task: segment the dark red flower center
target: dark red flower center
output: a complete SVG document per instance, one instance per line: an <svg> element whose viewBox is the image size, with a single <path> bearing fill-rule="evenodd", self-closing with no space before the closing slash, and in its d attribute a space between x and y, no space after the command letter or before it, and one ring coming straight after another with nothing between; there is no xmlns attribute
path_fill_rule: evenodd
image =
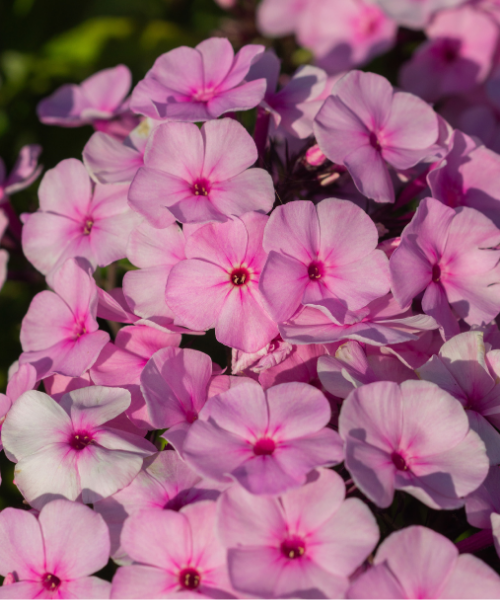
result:
<svg viewBox="0 0 500 600"><path fill-rule="evenodd" d="M93 439L89 433L85 431L76 431L72 436L70 440L70 446L75 450L81 451L82 450L92 443Z"/></svg>
<svg viewBox="0 0 500 600"><path fill-rule="evenodd" d="M84 235L89 235L91 232L94 222L92 218L88 217L87 217L84 224L84 228L83 231Z"/></svg>
<svg viewBox="0 0 500 600"><path fill-rule="evenodd" d="M193 184L192 189L192 191L194 195L201 196L208 196L210 191L210 184L208 180L204 179L199 179Z"/></svg>
<svg viewBox="0 0 500 600"><path fill-rule="evenodd" d="M370 145L375 149L380 152L382 148L381 144L376 134L372 131L370 134L369 139Z"/></svg>
<svg viewBox="0 0 500 600"><path fill-rule="evenodd" d="M233 270L230 275L230 279L233 285L240 286L244 285L249 282L250 278L250 273L246 268L240 267Z"/></svg>
<svg viewBox="0 0 500 600"><path fill-rule="evenodd" d="M49 591L54 591L58 589L61 584L61 580L53 574L49 573L45 573L42 577L42 584L45 589Z"/></svg>
<svg viewBox="0 0 500 600"><path fill-rule="evenodd" d="M182 570L179 574L179 583L182 588L190 590L193 590L198 588L201 582L201 577L198 571L191 567L189 567Z"/></svg>
<svg viewBox="0 0 500 600"><path fill-rule="evenodd" d="M283 541L281 545L281 551L283 555L289 559L297 559L303 556L306 548L304 540L296 536L294 536Z"/></svg>
<svg viewBox="0 0 500 600"><path fill-rule="evenodd" d="M401 471L405 471L409 469L406 462L404 458L401 454L397 452L393 452L391 456L392 461L396 468L397 469Z"/></svg>
<svg viewBox="0 0 500 600"><path fill-rule="evenodd" d="M312 261L314 262L311 262L308 268L308 275L311 280L317 280L321 279L324 275L324 268L322 263L317 261Z"/></svg>
<svg viewBox="0 0 500 600"><path fill-rule="evenodd" d="M444 62L449 64L455 62L459 58L461 45L461 41L457 39L442 39L440 46L440 50L441 56Z"/></svg>
<svg viewBox="0 0 500 600"><path fill-rule="evenodd" d="M275 442L270 438L261 438L254 444L253 450L255 455L260 456L272 455L276 447Z"/></svg>
<svg viewBox="0 0 500 600"><path fill-rule="evenodd" d="M432 269L432 281L436 283L437 283L440 281L441 275L441 270L439 265L437 264L435 264Z"/></svg>

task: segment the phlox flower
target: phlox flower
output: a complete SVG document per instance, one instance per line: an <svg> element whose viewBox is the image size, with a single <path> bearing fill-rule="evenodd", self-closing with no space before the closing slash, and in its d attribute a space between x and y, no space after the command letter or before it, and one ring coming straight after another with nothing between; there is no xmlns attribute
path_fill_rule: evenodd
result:
<svg viewBox="0 0 500 600"><path fill-rule="evenodd" d="M348 339L356 340L370 345L379 346L402 343L417 339L415 334L425 330L437 329L438 325L432 317L420 314L414 314L410 307L403 311L392 295L388 295L373 301L365 307L355 311L347 311L342 324L338 323L327 307L318 303L313 306L306 306L290 320L279 325L280 332L284 339L294 344L324 343L333 343Z"/></svg>
<svg viewBox="0 0 500 600"><path fill-rule="evenodd" d="M470 429L468 419L459 401L434 384L423 381L405 381L400 386L391 382L375 382L354 390L343 403L339 419L339 432L345 443L346 466L359 489L378 506L386 508L392 503L394 491L400 489L414 496L429 507L436 509L455 509L464 505L463 497L478 488L487 475L489 463L484 444L476 433Z"/></svg>
<svg viewBox="0 0 500 600"><path fill-rule="evenodd" d="M248 44L235 55L230 42L223 38L210 38L191 48L185 46L179 47L159 57L143 79L133 90L130 106L134 112L159 120L172 120L197 122L215 119L227 112L247 110L257 106L264 96L266 84L264 79L246 83L245 78L254 60L264 52L264 46Z"/></svg>
<svg viewBox="0 0 500 600"><path fill-rule="evenodd" d="M54 291L42 291L34 297L21 325L21 342L23 350L19 360L21 364L30 363L36 368L39 380L53 372L73 377L79 377L91 367L108 341L109 334L100 330L96 319L97 301L97 287L91 273L90 265L85 259L68 259L51 277L51 286Z"/></svg>
<svg viewBox="0 0 500 600"><path fill-rule="evenodd" d="M37 111L40 121L47 125L55 125L65 127L79 127L90 123L97 130L106 131L119 137L125 137L130 129L134 127L134 119L128 114L125 98L131 87L132 77L129 69L123 64L116 67L100 71L83 81L80 85L70 84L63 85L50 96L44 99L38 104Z"/></svg>
<svg viewBox="0 0 500 600"><path fill-rule="evenodd" d="M211 501L205 501L183 507L178 513L173 511L145 510L130 516L124 524L121 540L124 550L137 563L119 568L113 579L111 598L229 598L234 598L227 572L225 549L214 534L216 514L216 503Z"/></svg>
<svg viewBox="0 0 500 600"><path fill-rule="evenodd" d="M343 460L342 442L336 432L326 428L331 416L331 409L325 396L314 387L301 383L289 383L276 386L264 392L258 383L249 382L238 386L210 399L187 433L183 448L184 458L198 473L216 481L228 482L234 479L253 494L278 494L303 484L309 471L316 467L338 464Z"/></svg>
<svg viewBox="0 0 500 600"><path fill-rule="evenodd" d="M468 523L474 527L481 529L492 529L491 516L495 513L500 513L500 466L494 465L490 467L488 475L480 487L466 497L465 502L465 508Z"/></svg>
<svg viewBox="0 0 500 600"><path fill-rule="evenodd" d="M111 554L114 561L120 564L128 564L132 562L120 543L120 537L126 518L143 510L166 510L178 511L186 505L205 500L215 500L219 495L221 486L203 479L197 474L173 451L163 451L145 459L142 468L129 485L111 496L95 503L94 510L101 514L109 528L111 540Z"/></svg>
<svg viewBox="0 0 500 600"><path fill-rule="evenodd" d="M412 526L393 533L386 538L378 549L372 567L354 581L347 593L347 598L467 598L497 598L500 593L500 579L493 569L471 554L459 554L457 547L447 538L432 530L421 526Z"/></svg>
<svg viewBox="0 0 500 600"><path fill-rule="evenodd" d="M3 249L0 249L0 291L7 279L7 266L9 258L9 255L7 251ZM0 243L9 224L9 220L4 211L0 209Z"/></svg>
<svg viewBox="0 0 500 600"><path fill-rule="evenodd" d="M390 283L387 259L383 252L376 250L378 235L375 225L365 212L351 202L329 198L316 205L309 201L295 201L276 208L270 216L264 233L263 246L269 254L261 276L259 286L271 315L276 322L286 321L303 305L325 302L334 317L341 322L347 310L358 310L389 291Z"/></svg>
<svg viewBox="0 0 500 600"><path fill-rule="evenodd" d="M270 212L274 201L274 190L271 177L264 169L249 169L258 157L256 145L243 126L231 118L206 122L200 130L195 124L172 122L160 125L152 134L148 142L144 157L144 167L139 170L130 187L129 200L132 207L145 217L154 227L161 228L168 226L175 219L183 223L200 223L212 221L225 222L229 215L240 216L251 211Z"/></svg>
<svg viewBox="0 0 500 600"><path fill-rule="evenodd" d="M466 0L375 0L376 3L393 19L400 25L413 29L422 29L427 26L433 15L437 12L446 9L453 8L466 2Z"/></svg>
<svg viewBox="0 0 500 600"><path fill-rule="evenodd" d="M2 439L7 456L16 464L14 480L29 504L37 508L58 497L92 503L110 495L129 484L141 469L143 458L155 452L155 447L149 442L138 436L108 426L108 422L125 411L130 404L130 393L123 389L92 386L73 391L63 396L59 404L43 392L29 391L18 398L9 411L2 428Z"/></svg>
<svg viewBox="0 0 500 600"><path fill-rule="evenodd" d="M43 507L38 517L24 510L7 508L0 513L0 574L6 578L0 590L0 598L46 598L50 599L69 598L109 598L111 584L91 575L107 566L110 544L108 531L103 518L84 505L60 499L51 502Z"/></svg>
<svg viewBox="0 0 500 600"><path fill-rule="evenodd" d="M215 327L216 338L225 345L247 352L255 352L267 345L278 333L278 329L266 310L258 285L266 254L262 246L262 240L268 217L254 212L245 214L240 218L234 217L226 223L208 224L195 231L187 240L185 250L187 260L182 261L173 267L168 278L166 290L166 302L176 317L176 324L195 330L207 330Z"/></svg>
<svg viewBox="0 0 500 600"><path fill-rule="evenodd" d="M260 31L266 36L277 37L293 34L296 30L307 6L311 0L263 0L259 5L257 11L257 24Z"/></svg>
<svg viewBox="0 0 500 600"><path fill-rule="evenodd" d="M345 499L345 487L341 477L331 470L321 469L310 473L304 485L279 497L255 497L238 486L233 486L222 495L219 501L218 524L219 535L228 549L228 565L231 581L236 590L252 597L275 598L301 597L316 598L342 598L349 585L349 577L375 547L379 534L375 519L365 504L358 499Z"/></svg>
<svg viewBox="0 0 500 600"><path fill-rule="evenodd" d="M293 349L292 344L285 342L279 335L270 342L270 343L260 350L254 353L247 353L233 349L232 354L232 364L231 369L233 373L248 371L255 373L259 373L267 369L279 364L289 356Z"/></svg>
<svg viewBox="0 0 500 600"><path fill-rule="evenodd" d="M116 260L124 258L128 235L138 220L138 216L129 207L127 201L128 184L107 185L93 184L83 164L75 159L66 159L45 174L39 188L40 209L26 218L22 234L23 251L30 262L45 275L69 258L79 256L87 259L93 267L106 266Z"/></svg>
<svg viewBox="0 0 500 600"><path fill-rule="evenodd" d="M454 208L465 206L476 209L484 214L498 226L500 225L500 194L498 190L500 183L500 156L494 152L478 144L460 131L456 130L452 135L448 152L441 160L434 164L428 176L428 180L432 197L439 200L449 207Z"/></svg>
<svg viewBox="0 0 500 600"><path fill-rule="evenodd" d="M391 256L390 262L393 295L401 306L406 306L423 291L422 310L436 320L442 330L444 338L448 339L459 332L456 314L470 325L483 325L493 320L500 310L500 286L495 284L500 283L499 251L494 248L500 244L500 230L486 217L476 210L466 207L453 209L432 198L426 198L421 202L413 219L403 231L401 243Z"/></svg>
<svg viewBox="0 0 500 600"><path fill-rule="evenodd" d="M421 45L400 71L400 82L402 87L430 102L434 102L445 96L467 92L473 89L485 80L491 68L498 41L498 25L486 13L467 5L438 13L426 29L429 40Z"/></svg>
<svg viewBox="0 0 500 600"><path fill-rule="evenodd" d="M379 202L395 202L394 190L387 164L398 170L406 170L433 154L433 145L437 142L439 133L437 116L431 107L415 96L402 92L396 92L386 79L377 74L352 71L338 81L315 119L314 130L319 146L326 156L335 163L342 164L348 169L358 190L365 196Z"/></svg>
<svg viewBox="0 0 500 600"><path fill-rule="evenodd" d="M7 197L30 186L38 177L43 169L42 165L38 165L38 158L42 150L41 146L34 144L23 146L20 151L18 158L11 172L7 175L4 162L0 157L0 204L7 199Z"/></svg>
<svg viewBox="0 0 500 600"><path fill-rule="evenodd" d="M0 394L0 433L7 414L13 403L25 392L34 389L37 383L37 375L36 370L31 364L25 364L21 365L17 365L17 371L11 376L7 385L6 394ZM3 447L0 436L0 451Z"/></svg>

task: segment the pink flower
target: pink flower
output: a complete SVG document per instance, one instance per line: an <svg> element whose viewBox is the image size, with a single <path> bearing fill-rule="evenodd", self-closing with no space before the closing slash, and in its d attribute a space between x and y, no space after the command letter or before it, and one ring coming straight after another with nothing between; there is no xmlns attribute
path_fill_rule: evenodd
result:
<svg viewBox="0 0 500 600"><path fill-rule="evenodd" d="M207 330L215 327L216 338L225 345L247 352L255 352L267 345L278 333L277 327L265 309L263 300L258 287L260 274L267 254L262 247L262 239L267 217L256 212L244 214L241 218L233 218L222 224L208 224L194 232L187 240L185 252L188 260L182 261L173 267L168 278L166 292L166 301L177 317L176 323L194 330Z"/></svg>
<svg viewBox="0 0 500 600"><path fill-rule="evenodd" d="M465 502L465 506L468 523L474 527L481 529L491 529L492 525L491 520L492 513L500 513L500 465L491 466L488 475L480 487L466 497Z"/></svg>
<svg viewBox="0 0 500 600"><path fill-rule="evenodd" d="M116 260L124 258L128 236L139 219L127 204L128 184L114 185L93 184L85 168L81 162L75 159L66 159L44 175L39 190L40 210L30 215L24 226L22 235L23 249L26 256L38 270L45 274L61 265L66 259L79 256L87 259L93 267L106 266Z"/></svg>
<svg viewBox="0 0 500 600"><path fill-rule="evenodd" d="M342 442L336 432L326 428L331 416L331 411L328 401L320 391L306 384L296 383L283 384L264 391L257 383L245 383L210 399L188 432L183 448L184 458L198 473L216 481L224 482L234 479L253 494L278 494L303 484L309 471L316 467L338 464L343 460Z"/></svg>
<svg viewBox="0 0 500 600"><path fill-rule="evenodd" d="M388 294L372 302L365 307L356 311L347 311L342 324L338 324L326 305L318 303L313 306L306 306L290 320L279 325L280 332L284 339L294 344L304 344L317 343L322 344L333 343L348 339L356 340L370 345L381 346L402 343L417 339L415 334L425 330L437 329L438 325L432 317L420 314L414 314L410 307L403 311L392 295Z"/></svg>
<svg viewBox="0 0 500 600"><path fill-rule="evenodd" d="M376 554L373 566L353 582L347 593L348 598L497 598L500 593L500 579L493 569L471 554L459 555L457 547L445 537L427 528L420 526L412 526L393 533L383 541Z"/></svg>
<svg viewBox="0 0 500 600"><path fill-rule="evenodd" d="M435 102L444 96L468 92L485 80L491 68L498 40L498 25L487 15L471 6L465 6L438 13L426 30L429 40L419 47L410 61L403 66L400 72L400 81L403 88L431 102Z"/></svg>
<svg viewBox="0 0 500 600"><path fill-rule="evenodd" d="M483 213L498 226L500 225L500 194L498 190L500 185L500 155L479 145L473 140L458 130L453 133L448 153L433 166L433 170L428 174L428 180L432 196L452 208L467 206Z"/></svg>
<svg viewBox="0 0 500 600"><path fill-rule="evenodd" d="M168 226L175 219L183 223L198 223L212 221L226 222L229 215L240 216L251 211L270 212L274 201L274 191L271 176L262 169L248 169L257 159L257 149L251 137L241 125L231 118L205 123L201 130L194 124L171 122L159 126L150 137L144 157L145 166L139 170L130 187L129 200L132 207L145 217L154 227L161 228Z"/></svg>
<svg viewBox="0 0 500 600"><path fill-rule="evenodd" d="M35 368L29 364L18 365L17 371L11 376L7 385L6 394L0 394L0 433L7 414L13 403L25 392L34 389L38 382ZM4 446L0 437L0 451Z"/></svg>
<svg viewBox="0 0 500 600"><path fill-rule="evenodd" d="M264 248L269 254L260 279L260 289L275 322L287 321L303 304L314 304L325 302L336 319L342 322L347 310L357 310L389 291L390 283L386 255L377 250L378 234L373 221L359 208L351 202L327 198L316 205L308 201L295 201L276 208L270 217L264 233Z"/></svg>
<svg viewBox="0 0 500 600"><path fill-rule="evenodd" d="M9 196L30 186L38 177L43 169L42 165L38 165L38 158L42 150L41 146L35 144L23 146L20 151L18 158L10 174L7 176L5 165L0 157L0 204Z"/></svg>
<svg viewBox="0 0 500 600"><path fill-rule="evenodd" d="M216 487L223 487L203 479L198 475L173 451L163 451L145 459L142 469L129 485L111 496L95 503L94 508L104 519L110 530L111 544L111 554L114 561L120 564L128 564L132 562L121 544L120 538L125 520L130 516L144 510L155 510L162 511L166 509L176 511L190 504L205 500L215 500L221 492Z"/></svg>
<svg viewBox="0 0 500 600"><path fill-rule="evenodd" d="M7 251L3 249L0 249L0 291L7 279L7 264L9 259L9 255ZM2 239L9 224L9 220L4 211L0 209L0 243Z"/></svg>
<svg viewBox="0 0 500 600"><path fill-rule="evenodd" d="M107 131L120 137L126 137L128 121L132 121L131 117L127 115L124 100L131 87L132 77L129 69L124 64L117 67L106 69L94 74L79 85L69 84L62 86L51 95L40 102L37 108L38 117L42 123L49 125L56 125L64 127L77 127L91 123L95 129ZM119 123L123 112L124 122ZM130 130L136 125L131 125Z"/></svg>
<svg viewBox="0 0 500 600"><path fill-rule="evenodd" d="M97 300L97 288L91 273L90 265L83 259L68 259L52 276L51 285L55 292L43 291L35 296L21 325L21 342L23 350L19 360L21 364L31 363L37 370L39 380L53 372L73 377L78 377L88 370L96 360L103 348L109 340L109 334L100 330L96 320Z"/></svg>
<svg viewBox="0 0 500 600"><path fill-rule="evenodd" d="M277 498L253 496L238 486L233 486L220 497L218 531L228 550L228 564L231 581L235 589L251 597L276 598L302 597L317 598L342 598L349 585L349 577L375 547L379 537L376 521L366 505L358 499L345 499L345 487L341 477L331 470L321 469L310 473L304 485Z"/></svg>
<svg viewBox="0 0 500 600"><path fill-rule="evenodd" d="M227 573L225 549L214 535L216 512L216 504L210 500L186 506L177 513L171 510L159 511L143 511L128 518L124 525L121 540L124 549L137 564L120 567L113 579L111 598L163 598L167 597L186 598L234 598Z"/></svg>
<svg viewBox="0 0 500 600"><path fill-rule="evenodd" d="M401 306L406 306L423 291L422 310L436 320L442 329L444 338L448 339L459 332L456 314L470 325L488 324L500 311L500 286L494 285L500 281L499 251L494 248L500 244L500 230L486 217L476 210L465 207L454 210L431 198L426 198L420 204L411 222L403 231L401 243L391 256L390 265L393 283L392 292Z"/></svg>
<svg viewBox="0 0 500 600"><path fill-rule="evenodd" d="M477 434L470 429L467 417L460 403L435 385L425 381L405 381L400 386L391 382L378 382L369 384L353 391L343 403L339 419L339 432L345 443L346 466L359 489L378 506L386 508L392 503L395 490L401 489L414 496L429 507L436 509L455 509L464 505L463 497L478 488L488 473L488 460L484 445Z"/></svg>
<svg viewBox="0 0 500 600"><path fill-rule="evenodd" d="M326 101L316 117L314 129L317 140L321 149L329 159L347 167L359 191L367 197L379 202L394 202L394 189L386 163L398 170L408 169L432 154L434 145L438 138L438 119L432 108L415 96L401 92L395 92L387 80L377 74L354 71L344 76L334 87L332 94Z"/></svg>
<svg viewBox="0 0 500 600"><path fill-rule="evenodd" d="M258 5L257 16L257 24L259 29L265 36L278 37L294 33L298 27L305 10L310 2L310 0L264 0Z"/></svg>
<svg viewBox="0 0 500 600"><path fill-rule="evenodd" d="M135 112L155 119L199 122L215 119L227 112L247 110L258 105L264 96L266 86L265 79L247 83L244 80L254 60L263 53L264 47L260 45L246 45L235 55L229 40L221 38L210 38L191 48L185 46L179 47L160 56L146 76L134 89L131 100L131 109Z"/></svg>
<svg viewBox="0 0 500 600"><path fill-rule="evenodd" d="M380 54L387 52L394 44L396 40L397 25L392 19L388 18L376 4L362 0L312 0L307 5L298 21L297 34L299 43L313 52L316 64L330 73L334 74L364 65Z"/></svg>
<svg viewBox="0 0 500 600"><path fill-rule="evenodd" d="M378 5L393 19L400 25L413 29L422 29L427 26L432 17L435 13L444 9L452 8L466 2L466 0L375 0Z"/></svg>
<svg viewBox="0 0 500 600"><path fill-rule="evenodd" d="M273 367L284 361L290 354L293 350L293 346L290 343L286 342L279 335L266 346L260 350L254 353L247 353L232 349L232 372L236 374L240 372L249 371L255 373L260 373L265 370Z"/></svg>
<svg viewBox="0 0 500 600"><path fill-rule="evenodd" d="M110 544L108 531L102 517L83 505L65 500L54 500L44 507L37 518L31 513L21 509L7 508L0 513L0 574L5 577L4 587L0 587L0 598L108 598L111 585L107 582L91 575L105 567L108 562ZM6 586L7 579L11 584Z"/></svg>
<svg viewBox="0 0 500 600"><path fill-rule="evenodd" d="M15 481L28 503L39 509L54 498L60 497L91 503L111 495L131 482L141 468L143 459L155 452L155 447L149 442L138 436L107 426L107 422L124 412L130 404L130 394L124 389L93 386L76 390L65 395L58 403L44 393L33 391L24 393L10 409L2 429L2 438L7 456L16 464Z"/></svg>

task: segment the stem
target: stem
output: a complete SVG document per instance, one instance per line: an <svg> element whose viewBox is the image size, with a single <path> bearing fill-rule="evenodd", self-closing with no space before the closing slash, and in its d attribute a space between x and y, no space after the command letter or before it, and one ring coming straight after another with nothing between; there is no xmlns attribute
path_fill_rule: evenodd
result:
<svg viewBox="0 0 500 600"><path fill-rule="evenodd" d="M490 529L485 529L480 531L461 541L456 543L459 553L474 553L479 551L490 546L494 544L492 530Z"/></svg>
<svg viewBox="0 0 500 600"><path fill-rule="evenodd" d="M263 166L266 147L267 143L270 120L270 113L260 107L258 107L257 117L254 132L254 140L257 147L259 158L259 166Z"/></svg>

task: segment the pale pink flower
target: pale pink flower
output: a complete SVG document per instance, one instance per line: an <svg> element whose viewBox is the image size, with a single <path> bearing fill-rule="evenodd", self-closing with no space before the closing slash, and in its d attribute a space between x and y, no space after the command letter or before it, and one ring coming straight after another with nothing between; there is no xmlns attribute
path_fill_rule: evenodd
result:
<svg viewBox="0 0 500 600"><path fill-rule="evenodd" d="M130 393L123 389L92 386L73 391L65 395L58 403L44 393L33 391L24 393L13 405L8 414L2 429L2 438L7 456L16 463L15 480L17 485L29 504L39 509L51 500L59 497L91 503L106 497L129 484L142 467L143 458L155 452L155 447L149 442L138 436L108 426L108 422L124 412L130 404Z"/></svg>
<svg viewBox="0 0 500 600"><path fill-rule="evenodd" d="M230 42L223 38L209 38L193 48L182 46L160 56L145 77L133 90L130 106L134 112L159 120L169 120L198 122L215 119L227 112L251 109L259 104L265 94L266 84L264 79L246 83L245 78L254 60L264 52L264 46L250 44L245 46L235 55Z"/></svg>
<svg viewBox="0 0 500 600"><path fill-rule="evenodd" d="M277 37L292 34L296 31L303 16L304 12L311 0L264 0L258 5L257 16L257 24L260 31L266 36Z"/></svg>
<svg viewBox="0 0 500 600"><path fill-rule="evenodd" d="M111 585L106 581L91 575L107 566L110 547L109 534L103 518L84 505L60 499L52 501L43 508L38 517L24 510L6 508L0 514L0 574L6 578L0 590L0 598L84 598L109 598Z"/></svg>
<svg viewBox="0 0 500 600"><path fill-rule="evenodd" d="M128 207L127 196L128 184L107 185L93 184L83 164L75 159L66 159L45 174L39 188L40 209L29 217L23 228L22 236L23 250L29 261L44 275L61 265L66 259L79 256L87 259L93 267L106 266L115 261L124 258L128 236L138 220L137 214Z"/></svg>
<svg viewBox="0 0 500 600"><path fill-rule="evenodd" d="M311 201L295 201L276 208L271 215L265 229L263 245L269 254L261 276L259 286L270 313L276 322L286 321L303 305L323 302L338 321L342 322L347 310L358 310L389 291L390 283L387 257L380 251L376 250L378 235L375 225L366 213L349 201L326 199L315 206Z"/></svg>
<svg viewBox="0 0 500 600"><path fill-rule="evenodd" d="M339 432L345 443L345 464L358 488L379 507L386 508L392 503L395 490L402 490L414 496L429 507L436 509L455 509L464 505L463 497L478 488L487 476L489 463L484 444L476 433L470 429L466 413L458 401L434 384L423 381L405 381L400 386L391 382L378 382L365 385L353 391L343 403L339 419Z"/></svg>
<svg viewBox="0 0 500 600"><path fill-rule="evenodd" d="M320 147L327 157L335 163L342 164L348 169L359 191L367 197L379 202L395 202L394 190L386 162L397 170L408 169L433 154L439 131L437 116L431 107L415 96L402 92L396 92L386 79L377 74L352 71L339 80L317 116L314 125L315 134Z"/></svg>
<svg viewBox="0 0 500 600"><path fill-rule="evenodd" d="M124 524L121 540L124 550L137 563L119 568L113 579L111 598L223 598L234 598L227 571L225 549L215 535L216 503L211 501L204 501L186 506L178 512L153 510L142 511L129 517Z"/></svg>
<svg viewBox="0 0 500 600"><path fill-rule="evenodd" d="M465 499L465 507L468 523L474 527L481 529L490 529L492 525L491 522L491 517L493 513L500 513L500 465L494 465L490 467L488 475L480 487L470 494Z"/></svg>
<svg viewBox="0 0 500 600"><path fill-rule="evenodd" d="M19 360L21 364L30 363L36 368L39 379L54 373L75 377L79 377L91 367L108 341L109 334L100 330L96 319L97 303L97 287L91 273L90 265L85 259L68 259L52 276L51 285L54 291L42 291L34 297L21 325L21 342L23 350Z"/></svg>
<svg viewBox="0 0 500 600"><path fill-rule="evenodd" d="M258 287L261 271L267 255L261 244L268 216L253 212L220 224L208 224L198 229L188 238L185 249L187 260L182 261L173 267L168 278L166 292L166 301L176 316L176 323L194 330L207 330L215 327L216 338L225 345L247 352L255 352L267 345L278 333L278 329L264 307L264 302Z"/></svg>
<svg viewBox="0 0 500 600"><path fill-rule="evenodd" d="M229 482L234 479L253 494L278 494L303 484L309 471L316 467L338 464L343 460L342 443L337 432L326 428L331 416L331 409L325 396L314 387L301 383L289 383L276 386L264 392L258 383L240 385L210 399L189 430L183 446L184 459L199 473L214 481Z"/></svg>
<svg viewBox="0 0 500 600"><path fill-rule="evenodd" d="M457 547L447 538L432 530L421 526L412 526L393 533L383 541L376 554L372 567L354 581L347 593L347 598L395 598L498 598L500 594L500 579L493 569L471 554L459 555Z"/></svg>
<svg viewBox="0 0 500 600"><path fill-rule="evenodd" d="M233 486L223 494L219 501L218 530L223 542L228 549L228 564L231 581L235 589L251 597L276 598L342 598L349 585L349 577L375 547L379 537L376 521L366 505L358 499L345 499L345 486L339 475L330 470L320 469L310 473L304 485L279 497L255 497L237 485Z"/></svg>
<svg viewBox="0 0 500 600"><path fill-rule="evenodd" d="M388 16L395 20L398 24L411 29L422 29L428 25L433 15L437 12L445 9L449 9L465 3L468 0L375 0L376 3L386 12Z"/></svg>
<svg viewBox="0 0 500 600"><path fill-rule="evenodd" d="M5 165L0 157L0 205L9 196L30 186L38 177L43 169L42 165L38 165L38 158L42 150L41 146L34 144L23 146L20 151L18 158L11 172L7 176Z"/></svg>
<svg viewBox="0 0 500 600"><path fill-rule="evenodd" d="M148 142L144 157L145 166L138 171L130 187L129 200L132 207L146 218L154 227L162 228L171 224L175 219L183 223L200 223L212 221L226 222L229 215L240 216L251 211L270 212L274 201L274 190L271 177L264 169L249 168L255 163L258 155L256 145L243 126L233 119L223 119L206 122L200 130L195 124L172 122L160 125L152 134Z"/></svg>

